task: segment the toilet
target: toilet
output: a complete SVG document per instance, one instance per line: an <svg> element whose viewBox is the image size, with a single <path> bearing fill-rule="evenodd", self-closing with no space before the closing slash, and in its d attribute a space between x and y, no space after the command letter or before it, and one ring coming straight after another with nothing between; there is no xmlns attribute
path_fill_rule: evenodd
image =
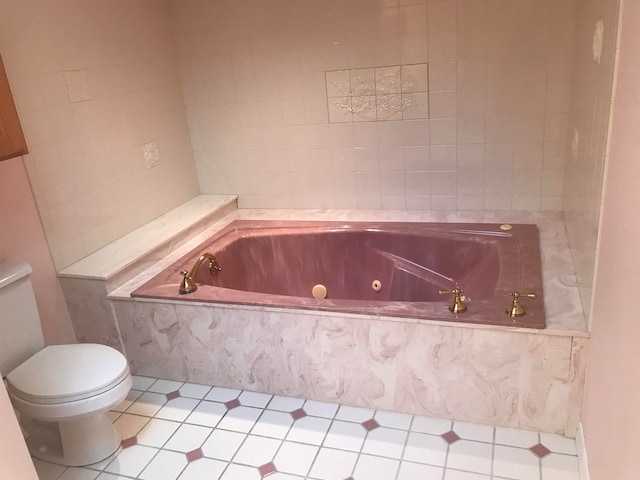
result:
<svg viewBox="0 0 640 480"><path fill-rule="evenodd" d="M89 465L107 458L118 449L121 440L108 415L109 410L126 398L133 383L126 358L113 348L97 344L80 344L44 346L41 324L30 279L31 267L25 262L0 263L0 368L11 400L20 417L20 422L31 455L47 461L69 466Z"/></svg>

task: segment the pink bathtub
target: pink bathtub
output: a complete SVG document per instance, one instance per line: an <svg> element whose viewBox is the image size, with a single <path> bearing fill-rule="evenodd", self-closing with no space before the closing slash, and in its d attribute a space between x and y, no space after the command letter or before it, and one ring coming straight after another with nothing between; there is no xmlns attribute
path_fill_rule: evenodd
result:
<svg viewBox="0 0 640 480"><path fill-rule="evenodd" d="M316 310L371 315L535 328L545 328L538 232L536 225L513 225L511 230L504 231L497 224L327 222L254 221L236 220L132 293L136 297ZM190 270L199 256L205 252L212 252L222 270L212 276L205 261L195 277L199 289L191 294L181 295L177 291L182 278L180 270ZM505 313L513 298L508 293L516 290L525 293L536 292L538 300L522 299L527 315L514 319ZM451 313L447 308L454 297L438 295L438 289L452 289L456 287L463 289L468 310L460 314ZM326 299L313 298L312 290L317 284L326 287Z"/></svg>

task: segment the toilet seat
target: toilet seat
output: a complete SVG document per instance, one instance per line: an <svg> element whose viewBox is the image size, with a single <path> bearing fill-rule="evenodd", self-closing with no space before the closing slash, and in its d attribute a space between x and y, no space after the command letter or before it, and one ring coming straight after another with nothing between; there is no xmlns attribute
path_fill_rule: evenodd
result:
<svg viewBox="0 0 640 480"><path fill-rule="evenodd" d="M81 401L102 394L119 385L130 375L128 365L124 356L115 349L100 344L72 344L70 345L54 345L45 347L13 370L6 377L9 391L13 396L32 404L50 405Z"/></svg>

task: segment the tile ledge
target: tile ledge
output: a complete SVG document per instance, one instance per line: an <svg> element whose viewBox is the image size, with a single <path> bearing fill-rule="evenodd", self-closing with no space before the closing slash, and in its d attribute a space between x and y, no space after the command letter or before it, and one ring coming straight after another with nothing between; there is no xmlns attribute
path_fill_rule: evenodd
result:
<svg viewBox="0 0 640 480"><path fill-rule="evenodd" d="M231 195L199 195L194 198L138 228L57 273L59 277L98 280L109 280L131 267L135 267L136 263L170 244L174 240L178 239L182 243L201 230L231 212L237 209L237 196Z"/></svg>

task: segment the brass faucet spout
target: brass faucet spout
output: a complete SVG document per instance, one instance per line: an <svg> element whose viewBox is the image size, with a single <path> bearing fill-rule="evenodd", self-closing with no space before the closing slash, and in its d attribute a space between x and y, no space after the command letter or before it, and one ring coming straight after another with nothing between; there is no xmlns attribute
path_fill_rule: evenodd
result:
<svg viewBox="0 0 640 480"><path fill-rule="evenodd" d="M215 275L221 270L214 255L205 251L198 259L195 263L190 272L183 270L180 272L183 276L179 289L179 294L187 294L192 293L198 289L197 285L195 282L195 276L204 261L209 259L208 267L211 275Z"/></svg>

